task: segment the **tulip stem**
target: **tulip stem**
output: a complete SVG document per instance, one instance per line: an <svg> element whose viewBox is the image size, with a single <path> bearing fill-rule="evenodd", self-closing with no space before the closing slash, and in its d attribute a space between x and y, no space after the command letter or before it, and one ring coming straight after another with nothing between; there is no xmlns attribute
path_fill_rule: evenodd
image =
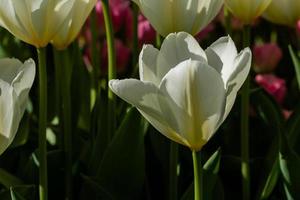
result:
<svg viewBox="0 0 300 200"><path fill-rule="evenodd" d="M114 35L113 31L112 22L109 6L109 4L108 0L101 0L104 18L106 33L107 42L108 54L108 81L116 78L116 59L114 41ZM113 92L109 89L108 90L108 116L109 122L108 131L110 140L111 139L115 130L116 124L116 114L115 110L116 104L116 98Z"/></svg>
<svg viewBox="0 0 300 200"><path fill-rule="evenodd" d="M249 200L250 198L250 176L249 155L249 112L250 84L250 80L248 76L246 80L247 81L245 81L241 91L241 170L242 180L243 196L243 200ZM246 26L245 28L244 26L243 39L243 43L244 47L248 47L250 44L250 30L251 32L250 26Z"/></svg>
<svg viewBox="0 0 300 200"><path fill-rule="evenodd" d="M98 42L97 41L98 33L97 28L98 30L97 22L97 18L95 8L91 13L91 19L90 17L91 23L91 32L92 36L91 47L92 55L91 57L93 69L92 71L93 81L92 83L95 90L97 91L98 89L98 78L100 74L100 66L99 57L100 53L97 46Z"/></svg>
<svg viewBox="0 0 300 200"><path fill-rule="evenodd" d="M193 161L194 177L194 200L202 200L203 198L203 187L202 183L203 181L201 160L201 156L200 151L197 155L197 153L194 149L192 152Z"/></svg>
<svg viewBox="0 0 300 200"><path fill-rule="evenodd" d="M46 60L46 48L38 48L37 51L38 56L39 74L39 130L39 140L38 138L39 144L39 194L40 200L47 200L48 196L48 188L47 183L48 185L47 176L47 146L46 135L47 113L47 83Z"/></svg>
<svg viewBox="0 0 300 200"><path fill-rule="evenodd" d="M177 200L178 192L178 176L177 172L178 160L178 144L172 141L170 141L169 163L169 200Z"/></svg>
<svg viewBox="0 0 300 200"><path fill-rule="evenodd" d="M72 117L71 110L71 85L72 67L70 61L69 53L68 50L65 50L61 51L63 65L61 66L63 71L62 82L62 90L61 88L62 94L63 116L64 141L65 166L65 199L68 200L72 199L72 124L71 115Z"/></svg>

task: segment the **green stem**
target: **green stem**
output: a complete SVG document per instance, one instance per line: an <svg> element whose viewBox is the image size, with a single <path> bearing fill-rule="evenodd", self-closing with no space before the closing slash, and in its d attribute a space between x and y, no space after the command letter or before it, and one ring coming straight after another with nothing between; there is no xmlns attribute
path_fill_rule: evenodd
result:
<svg viewBox="0 0 300 200"><path fill-rule="evenodd" d="M177 173L178 157L178 144L172 141L171 140L170 144L169 169L169 200L177 200L178 194L178 177Z"/></svg>
<svg viewBox="0 0 300 200"><path fill-rule="evenodd" d="M72 199L72 124L71 115L72 117L71 110L71 85L72 67L70 61L69 53L68 50L65 50L61 52L63 63L62 67L64 72L62 78L62 85L61 89L62 93L63 117L64 139L65 164L65 199L68 200Z"/></svg>
<svg viewBox="0 0 300 200"><path fill-rule="evenodd" d="M106 32L107 43L108 53L108 81L116 78L116 59L114 41L114 36L112 24L112 21L110 13L109 4L108 0L101 0L102 2L102 6L104 17L105 26ZM116 98L113 92L109 89L108 90L108 108L109 128L108 126L109 137L112 138L116 125L116 116L115 112L116 108Z"/></svg>
<svg viewBox="0 0 300 200"><path fill-rule="evenodd" d="M193 150L192 153L193 160L194 178L194 200L202 200L203 198L203 188L202 181L203 183L202 176L202 169L201 160L201 156L200 151L197 156L197 152Z"/></svg>
<svg viewBox="0 0 300 200"><path fill-rule="evenodd" d="M160 48L161 46L162 40L161 36L157 33L156 34L156 48Z"/></svg>
<svg viewBox="0 0 300 200"><path fill-rule="evenodd" d="M59 121L63 123L63 145L65 161L64 166L65 164L65 199L68 200L72 199L72 120L71 115L72 117L71 108L71 81L72 67L70 62L70 58L67 50L60 51L54 50L55 66L56 69L59 69L56 75L57 75L56 80L60 79L60 95L62 102L62 112L61 110L62 118L63 119Z"/></svg>
<svg viewBox="0 0 300 200"><path fill-rule="evenodd" d="M241 168L242 180L243 196L243 200L250 200L250 176L249 155L249 112L250 84L250 80L248 76L242 88L241 93L241 147ZM243 39L243 43L244 47L248 47L250 44L250 30L251 32L250 26L245 26L247 27L244 27Z"/></svg>
<svg viewBox="0 0 300 200"><path fill-rule="evenodd" d="M47 113L47 83L46 60L46 48L39 48L38 50L37 48L39 71L39 130L39 184L39 194L40 200L47 200L48 196L48 188L47 183L48 185L47 176L47 146L46 135Z"/></svg>

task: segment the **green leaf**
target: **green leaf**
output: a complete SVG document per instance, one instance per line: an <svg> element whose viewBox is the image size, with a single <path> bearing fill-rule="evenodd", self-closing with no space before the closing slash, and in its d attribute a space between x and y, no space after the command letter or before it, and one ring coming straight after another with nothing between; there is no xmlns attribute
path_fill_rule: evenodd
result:
<svg viewBox="0 0 300 200"><path fill-rule="evenodd" d="M280 142L279 163L282 176L283 176L285 189L286 194L288 198L292 197L292 199L300 199L300 195L299 191L300 185L300 171L299 173L300 165L300 159L296 153L290 147L286 137L283 133L280 139L280 140Z"/></svg>
<svg viewBox="0 0 300 200"><path fill-rule="evenodd" d="M300 105L299 103L293 113L288 120L286 126L286 132L288 139L290 145L292 149L296 151L298 153L300 153L300 146L295 144L299 144L300 140L300 132L299 134L300 126Z"/></svg>
<svg viewBox="0 0 300 200"><path fill-rule="evenodd" d="M10 190L11 198L13 200L27 200L25 198L20 195L20 194L16 192L11 188Z"/></svg>
<svg viewBox="0 0 300 200"><path fill-rule="evenodd" d="M257 195L257 199L268 199L270 194L272 193L275 187L278 180L278 172L279 174L278 165L278 157L279 143L278 145L279 136L282 132L284 124L284 119L281 110L279 106L272 97L262 90L256 90L251 96L251 102L253 105L259 116L268 129L268 133L272 133L271 140L268 152L265 158L262 169L261 178L259 184Z"/></svg>
<svg viewBox="0 0 300 200"><path fill-rule="evenodd" d="M97 174L97 182L106 190L113 194L115 199L138 199L143 188L145 172L144 143L144 134L143 132L144 128L141 122L141 117L139 113L135 108L131 108L126 115L115 135L111 143L108 147L105 153Z"/></svg>
<svg viewBox="0 0 300 200"><path fill-rule="evenodd" d="M296 76L298 84L299 90L300 88L300 64L299 59L295 53L291 45L289 45L288 48L289 48L289 52L293 62L296 74Z"/></svg>
<svg viewBox="0 0 300 200"><path fill-rule="evenodd" d="M268 174L267 172L267 177L265 181L265 185L263 185L262 192L261 190L259 199L268 199L272 193L277 183L280 172L278 160L277 158L270 172Z"/></svg>
<svg viewBox="0 0 300 200"><path fill-rule="evenodd" d="M19 185L21 186L12 187L9 189L11 198L13 200L32 200L36 199L37 195L36 196L37 192L36 187L33 185Z"/></svg>
<svg viewBox="0 0 300 200"><path fill-rule="evenodd" d="M8 189L13 186L20 185L23 183L22 180L21 180L17 177L12 174L1 168L0 169L0 183L6 187Z"/></svg>

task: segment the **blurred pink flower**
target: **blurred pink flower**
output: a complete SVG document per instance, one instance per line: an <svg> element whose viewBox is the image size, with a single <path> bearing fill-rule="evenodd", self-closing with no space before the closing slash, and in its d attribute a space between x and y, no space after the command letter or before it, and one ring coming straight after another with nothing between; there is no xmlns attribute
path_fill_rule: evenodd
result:
<svg viewBox="0 0 300 200"><path fill-rule="evenodd" d="M128 26L131 27L133 22L132 16L132 12L130 8L130 2L127 0L111 0L109 1L111 16L112 14L112 20L114 29L114 33L119 31L123 28L127 29ZM98 23L101 31L104 32L104 19L101 0L100 2L99 0L96 5L96 11L98 19Z"/></svg>
<svg viewBox="0 0 300 200"><path fill-rule="evenodd" d="M215 27L214 23L211 23L207 25L203 30L198 33L195 37L198 41L200 41L206 38L207 36L208 38L209 32L210 34L213 30L214 32Z"/></svg>
<svg viewBox="0 0 300 200"><path fill-rule="evenodd" d="M259 74L255 76L255 81L271 95L272 95L279 104L282 104L286 95L287 89L285 80L278 77L272 74Z"/></svg>
<svg viewBox="0 0 300 200"><path fill-rule="evenodd" d="M253 49L254 61L254 70L259 73L266 73L274 71L274 70L278 64L281 59L283 55L282 51L279 46L275 43L265 43L267 44L255 45Z"/></svg>
<svg viewBox="0 0 300 200"><path fill-rule="evenodd" d="M117 72L120 73L126 71L126 68L129 62L131 53L130 49L124 45L122 41L118 39L115 39L116 58L117 64L116 62L117 68ZM102 60L101 67L103 72L107 72L108 64L108 56L107 45L106 40L101 50L101 56Z"/></svg>
<svg viewBox="0 0 300 200"><path fill-rule="evenodd" d="M300 35L300 20L298 20L296 24L296 31L299 37Z"/></svg>
<svg viewBox="0 0 300 200"><path fill-rule="evenodd" d="M154 42L156 37L156 33L154 29L151 25L149 21L141 14L139 14L138 19L138 35L139 45L142 46L144 44L149 44Z"/></svg>

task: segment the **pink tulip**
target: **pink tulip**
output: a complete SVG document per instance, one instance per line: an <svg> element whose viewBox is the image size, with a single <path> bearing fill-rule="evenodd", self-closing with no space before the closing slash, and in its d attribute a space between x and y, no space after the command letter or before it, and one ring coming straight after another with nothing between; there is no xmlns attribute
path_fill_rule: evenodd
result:
<svg viewBox="0 0 300 200"><path fill-rule="evenodd" d="M119 31L123 28L127 29L126 28L125 26L132 26L132 12L130 8L130 2L127 0L111 0L109 1L111 16L112 14L112 20L115 33ZM98 19L97 18L98 22L101 32L104 32L104 19L101 1L98 1L96 5L96 11Z"/></svg>
<svg viewBox="0 0 300 200"><path fill-rule="evenodd" d="M274 71L274 70L277 66L283 55L282 51L279 46L275 43L267 43L265 44L259 45L255 45L253 49L254 61L254 70L259 73L266 73Z"/></svg>
<svg viewBox="0 0 300 200"><path fill-rule="evenodd" d="M129 48L125 46L121 40L117 39L115 39L115 44L116 54L117 60L116 58L117 63L116 64L118 73L121 73L125 71L130 59L131 52ZM107 72L108 64L108 56L107 45L106 40L101 50L102 61L101 65L102 67L102 71Z"/></svg>
<svg viewBox="0 0 300 200"><path fill-rule="evenodd" d="M141 14L139 14L138 19L138 35L139 45L142 46L144 44L149 44L154 42L156 37L156 33L154 29L151 25L149 21Z"/></svg>
<svg viewBox="0 0 300 200"><path fill-rule="evenodd" d="M287 89L285 80L278 77L272 74L259 74L255 76L255 81L271 95L272 95L279 104L282 104L286 95Z"/></svg>

